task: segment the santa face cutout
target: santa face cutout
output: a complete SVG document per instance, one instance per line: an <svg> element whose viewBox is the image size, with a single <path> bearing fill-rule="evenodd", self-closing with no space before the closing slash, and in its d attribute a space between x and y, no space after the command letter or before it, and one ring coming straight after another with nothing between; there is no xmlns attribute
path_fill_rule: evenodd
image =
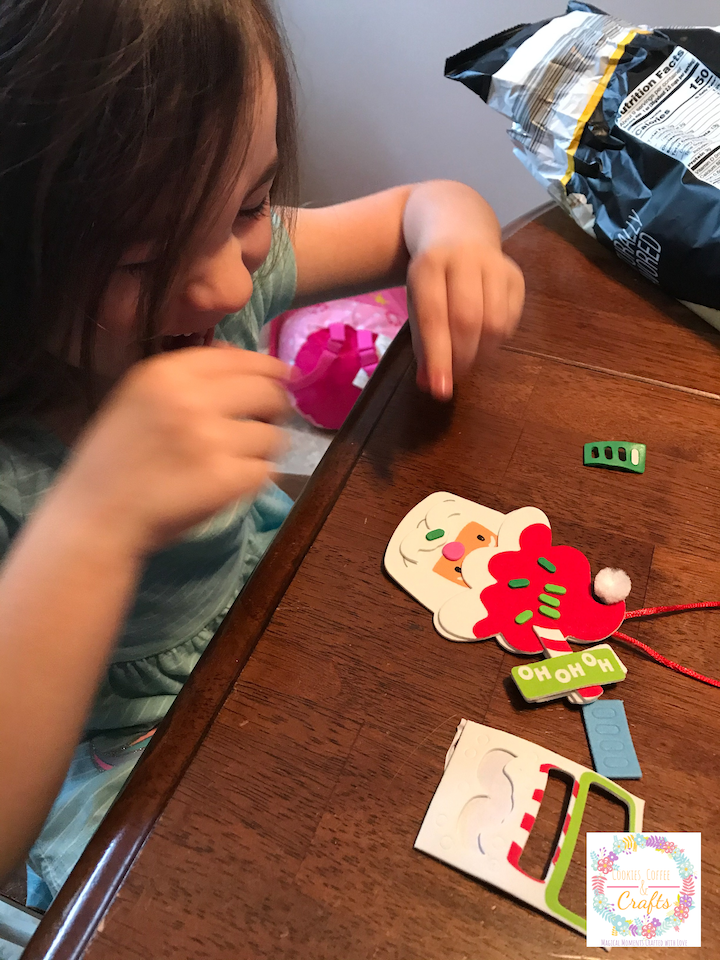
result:
<svg viewBox="0 0 720 960"><path fill-rule="evenodd" d="M491 547L497 545L497 535L477 521L471 521L464 526L456 536L454 540L444 544L442 548L442 555L432 568L435 573L462 587L468 588L462 576L462 563L470 553L482 547Z"/></svg>
<svg viewBox="0 0 720 960"><path fill-rule="evenodd" d="M427 497L407 514L395 531L385 552L384 565L387 572L401 587L433 613L444 603L459 593L468 593L468 585L463 573L467 561L479 553L484 553L497 545L497 533L504 514L447 492L438 492Z"/></svg>

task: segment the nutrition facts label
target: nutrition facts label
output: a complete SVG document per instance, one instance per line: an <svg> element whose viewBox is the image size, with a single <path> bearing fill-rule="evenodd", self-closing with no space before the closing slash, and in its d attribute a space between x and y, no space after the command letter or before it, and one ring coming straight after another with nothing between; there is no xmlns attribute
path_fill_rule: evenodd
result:
<svg viewBox="0 0 720 960"><path fill-rule="evenodd" d="M684 164L698 178L713 186L720 187L720 80L694 56L678 46L671 56L624 100L618 112L617 127Z"/></svg>

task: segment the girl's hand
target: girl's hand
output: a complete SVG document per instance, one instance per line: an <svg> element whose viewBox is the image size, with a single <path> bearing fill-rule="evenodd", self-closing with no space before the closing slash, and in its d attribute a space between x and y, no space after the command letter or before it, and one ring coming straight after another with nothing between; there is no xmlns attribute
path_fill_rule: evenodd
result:
<svg viewBox="0 0 720 960"><path fill-rule="evenodd" d="M285 385L289 378L289 368L274 358L230 347L224 348L187 348L139 362L120 383L80 441L55 491L55 501L60 500L75 522L117 531L127 549L142 554L157 550L236 499L253 497L269 478L274 461L284 448L283 432L275 425L286 417L289 407Z"/></svg>
<svg viewBox="0 0 720 960"><path fill-rule="evenodd" d="M410 320L418 368L418 385L441 400L452 397L454 378L463 374L472 366L481 345L492 347L513 333L520 317L524 301L524 283L521 271L501 250L499 225L490 207L474 190L462 184L448 181L435 181L413 187L407 200L403 220L404 239L410 256L407 277L411 306Z"/></svg>

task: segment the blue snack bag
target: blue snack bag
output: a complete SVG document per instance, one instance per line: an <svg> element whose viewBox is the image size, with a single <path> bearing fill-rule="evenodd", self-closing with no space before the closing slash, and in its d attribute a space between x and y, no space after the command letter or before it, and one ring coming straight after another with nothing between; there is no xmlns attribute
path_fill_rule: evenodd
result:
<svg viewBox="0 0 720 960"><path fill-rule="evenodd" d="M565 15L513 28L448 58L444 75L463 83L511 121L509 132L517 156L572 219L653 283L684 302L720 330L720 166L720 31L709 28L652 29L627 23L588 4L571 0Z"/></svg>

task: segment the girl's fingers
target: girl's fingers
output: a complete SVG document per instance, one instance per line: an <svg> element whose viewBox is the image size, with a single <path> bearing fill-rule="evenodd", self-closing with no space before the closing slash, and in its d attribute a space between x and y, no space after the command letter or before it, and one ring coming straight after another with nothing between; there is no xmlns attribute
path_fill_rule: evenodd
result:
<svg viewBox="0 0 720 960"><path fill-rule="evenodd" d="M265 423L254 421L233 422L227 421L227 452L238 458L253 460L261 460L266 462L266 466L271 463L275 463L288 448L288 440L284 431L278 427Z"/></svg>
<svg viewBox="0 0 720 960"><path fill-rule="evenodd" d="M513 261L508 258L508 262L510 267L510 272L508 290L508 320L510 333L514 332L519 322L523 310L525 298L525 286L524 277L521 270Z"/></svg>
<svg viewBox="0 0 720 960"><path fill-rule="evenodd" d="M231 475L234 483L237 487L237 495L235 499L239 497L255 497L271 478L271 464L263 458L251 459L246 457L235 461Z"/></svg>
<svg viewBox="0 0 720 960"><path fill-rule="evenodd" d="M262 421L268 423L281 423L290 415L291 406L288 394L282 383L275 379L265 376L244 375L235 377L223 377L206 387L206 398L216 413L236 419Z"/></svg>
<svg viewBox="0 0 720 960"><path fill-rule="evenodd" d="M282 383L289 383L291 379L291 367L275 357L231 346L221 350L200 348L206 354L210 354L213 360L220 355L223 361L221 369L217 373L224 372L232 376L256 375L271 378ZM207 366L207 375L216 376L215 363Z"/></svg>
<svg viewBox="0 0 720 960"><path fill-rule="evenodd" d="M429 391L430 387L428 378L427 367L423 343L420 334L411 290L408 288L408 314L410 326L413 351L416 361L417 369L416 382L418 387L425 391Z"/></svg>
<svg viewBox="0 0 720 960"><path fill-rule="evenodd" d="M156 358L153 362L178 364L191 372L213 378L225 375L259 375L269 377L284 382L290 382L291 368L276 357L252 351L244 350L219 340L210 347L194 347L163 354Z"/></svg>
<svg viewBox="0 0 720 960"><path fill-rule="evenodd" d="M478 270L469 264L448 267L447 293L449 326L452 344L453 370L454 376L462 376L470 369L476 357L481 334L484 335L485 289L482 276Z"/></svg>
<svg viewBox="0 0 720 960"><path fill-rule="evenodd" d="M508 326L508 282L506 274L504 273L484 274L484 310L482 336L481 342L483 351L487 355L496 350L509 333Z"/></svg>
<svg viewBox="0 0 720 960"><path fill-rule="evenodd" d="M421 369L425 369L430 391L436 399L447 400L451 398L453 389L452 373L453 367L453 351L448 319L447 288L445 270L421 258L410 263L408 271L408 284L412 292L414 311L413 335L417 331L420 342Z"/></svg>
<svg viewBox="0 0 720 960"><path fill-rule="evenodd" d="M413 343L418 361L418 386L429 387L431 394L440 399L448 399L452 394L453 376L461 376L470 369L480 348L491 350L514 331L520 317L524 300L524 280L517 265L498 251L491 256L485 255L483 266L479 267L477 251L472 256L437 262L428 257L421 257L411 263L407 273L415 312L411 316Z"/></svg>

